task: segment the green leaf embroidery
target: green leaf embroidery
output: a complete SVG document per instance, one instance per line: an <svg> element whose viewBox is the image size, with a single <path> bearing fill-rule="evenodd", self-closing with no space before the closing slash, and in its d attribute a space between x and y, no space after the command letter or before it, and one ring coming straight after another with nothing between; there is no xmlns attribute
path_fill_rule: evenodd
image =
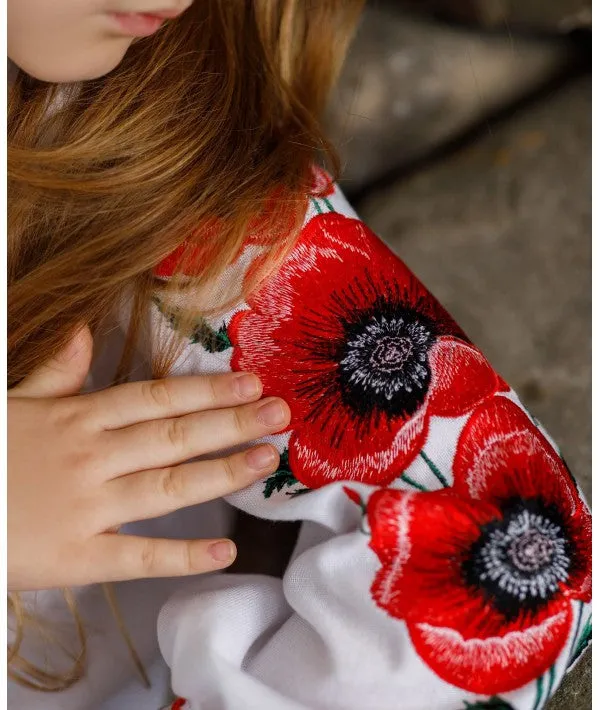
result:
<svg viewBox="0 0 600 710"><path fill-rule="evenodd" d="M222 324L220 328L216 331L203 319L199 319L189 337L192 344L201 344L209 353L222 352L232 347L231 341L228 336L226 325Z"/></svg>
<svg viewBox="0 0 600 710"><path fill-rule="evenodd" d="M494 695L487 700L476 701L475 703L470 703L466 701L463 701L465 706L463 710L514 710L513 706L501 698Z"/></svg>
<svg viewBox="0 0 600 710"><path fill-rule="evenodd" d="M191 344L200 344L209 353L222 352L232 347L227 331L227 328L224 322L216 332L204 318L200 317L192 326L192 330L186 334ZM181 310L176 308L172 309L167 308L157 296L154 296L153 301L159 311L165 318L173 330L180 331Z"/></svg>
<svg viewBox="0 0 600 710"><path fill-rule="evenodd" d="M289 466L289 457L287 449L281 454L279 467L276 472L266 479L263 494L265 498L270 498L274 492L279 492L286 486L292 486L298 483Z"/></svg>

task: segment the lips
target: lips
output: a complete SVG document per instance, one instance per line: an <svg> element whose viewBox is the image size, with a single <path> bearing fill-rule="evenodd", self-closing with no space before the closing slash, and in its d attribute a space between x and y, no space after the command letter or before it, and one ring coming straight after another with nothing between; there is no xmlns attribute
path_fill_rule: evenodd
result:
<svg viewBox="0 0 600 710"><path fill-rule="evenodd" d="M167 19L173 19L181 14L184 10L167 10L154 13L112 13L112 17L115 21L121 31L127 35L134 37L144 37L149 36L157 32Z"/></svg>

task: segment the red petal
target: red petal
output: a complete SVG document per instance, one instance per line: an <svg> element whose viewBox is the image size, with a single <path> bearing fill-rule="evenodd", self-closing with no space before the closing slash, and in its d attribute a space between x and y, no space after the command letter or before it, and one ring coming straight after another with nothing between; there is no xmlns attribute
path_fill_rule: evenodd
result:
<svg viewBox="0 0 600 710"><path fill-rule="evenodd" d="M560 510L572 547L569 580L563 591L570 598L588 601L591 597L591 515L582 501L566 467L551 445L520 408L506 397L496 397L478 407L468 421L460 436L454 463L454 490L461 495L490 502L499 506L505 501L515 497L527 499L538 497Z"/></svg>
<svg viewBox="0 0 600 710"><path fill-rule="evenodd" d="M334 189L333 182L330 176L324 169L317 165L312 165L312 171L313 181L310 194L319 197L326 197L334 193Z"/></svg>
<svg viewBox="0 0 600 710"><path fill-rule="evenodd" d="M397 257L369 230L359 221L335 213L316 216L306 225L295 248L277 272L248 301L251 311L241 316L236 328L236 345L242 349L244 364L240 361L240 367L258 369L267 393L273 394L283 376L299 388L320 369L334 368L335 364L316 358L313 353L314 347L321 348L334 344L344 338L343 319L349 309L369 308L381 296L404 300L411 307L419 308L429 317L438 318L438 326L451 333L458 329L432 297ZM340 305L340 293L345 294L351 303Z"/></svg>
<svg viewBox="0 0 600 710"><path fill-rule="evenodd" d="M160 278L169 278L178 272L189 275L194 275L195 271L201 269L202 265L200 252L186 242L176 249L155 268L154 275Z"/></svg>
<svg viewBox="0 0 600 710"><path fill-rule="evenodd" d="M568 636L571 619L571 603L562 596L548 603L535 614L523 614L511 622L495 610L483 594L465 584L461 565L472 543L479 536L481 526L500 513L482 501L476 503L461 499L450 491L419 493L385 489L372 495L368 504L368 518L372 539L371 545L383 564L371 588L375 602L392 616L406 621L416 650L426 663L444 680L472 692L491 695L519 687L543 673L556 659Z"/></svg>
<svg viewBox="0 0 600 710"><path fill-rule="evenodd" d="M555 661L568 637L572 617L570 604L564 603L555 608L552 615L523 630L512 631L502 636L466 639L455 629L438 627L423 623L410 623L409 628L411 638L417 652L436 674L449 683L476 694L493 695L514 690L542 675Z"/></svg>
<svg viewBox="0 0 600 710"><path fill-rule="evenodd" d="M331 418L324 417L296 428L289 442L289 457L290 467L297 479L310 488L317 488L337 480L352 480L375 485L385 485L398 478L403 469L414 459L423 446L427 433L428 419L423 409L405 423L400 421L380 426L372 426L366 430L348 421L345 426L341 415Z"/></svg>
<svg viewBox="0 0 600 710"><path fill-rule="evenodd" d="M359 493L357 491L346 486L343 486L343 490L347 497L354 503L362 507L363 503Z"/></svg>
<svg viewBox="0 0 600 710"><path fill-rule="evenodd" d="M389 490L373 493L368 504L368 518L371 531L371 547L378 555L383 565L370 589L376 602L392 616L408 620L424 621L438 625L449 625L471 635L499 633L508 626L505 618L491 607L481 594L465 585L462 564L473 543L481 535L481 526L500 515L499 511L486 504L475 504L458 498L450 491L437 491L425 493Z"/></svg>
<svg viewBox="0 0 600 710"><path fill-rule="evenodd" d="M355 284L360 286L354 293L357 305L372 306L377 296L389 296L399 299L437 322L439 333L462 337L462 332L447 313L400 259L363 223L336 213L329 213L313 217L303 229L294 249L280 269L248 303L253 309L262 311L266 309L282 316L289 314L295 319L303 316L305 312L327 315L331 325L336 321L336 313L323 311L338 293ZM293 306L294 314L289 313L288 308Z"/></svg>
<svg viewBox="0 0 600 710"><path fill-rule="evenodd" d="M211 247L214 243L219 231L222 227L222 221L215 219L207 219L202 227L198 229L192 238L187 239L157 266L154 271L154 275L160 278L171 278L175 273L192 277L198 275L203 269L209 257Z"/></svg>
<svg viewBox="0 0 600 710"><path fill-rule="evenodd" d="M367 512L371 536L370 546L376 553L383 565L396 564L400 570L404 563L396 558L401 557L406 562L410 553L410 524L412 519L416 493L411 491L405 491L394 489L380 489L370 496L367 506Z"/></svg>
<svg viewBox="0 0 600 710"><path fill-rule="evenodd" d="M568 583L564 589L564 595L570 598L586 602L591 602L592 588L592 526L591 513L582 503L576 512L567 522L569 530L569 538L573 548L571 556L572 560Z"/></svg>
<svg viewBox="0 0 600 710"><path fill-rule="evenodd" d="M509 384L502 378L498 375L498 391L501 392L510 392L511 388Z"/></svg>
<svg viewBox="0 0 600 710"><path fill-rule="evenodd" d="M428 400L428 406L431 414L441 416L458 416L467 412L484 399L494 393L498 386L498 377L482 354L475 348L454 338L442 337L436 343L429 353L429 362L432 373L432 380Z"/></svg>
<svg viewBox="0 0 600 710"><path fill-rule="evenodd" d="M294 462L294 473L306 486L317 487L339 479L382 484L391 482L414 457L423 443L427 428L427 413L422 409L407 423L401 415L396 419L350 411L342 402L338 384L338 352L346 335L344 320L351 311L371 308L382 296L404 304L435 320L439 330L453 334L461 332L442 308L405 266L374 234L359 221L333 213L314 217L306 226L293 251L280 268L248 302L250 309L234 317L229 330L234 349L232 369L254 371L262 379L265 395L279 395L287 401L292 413L291 427L295 432L290 445L290 461Z"/></svg>
<svg viewBox="0 0 600 710"><path fill-rule="evenodd" d="M555 504L566 513L566 518L575 513L580 504L576 488L562 461L550 444L519 407L506 397L497 396L479 406L467 422L460 436L454 463L454 487L458 494L478 499L487 500L496 504L515 496L529 498L540 496L545 500Z"/></svg>

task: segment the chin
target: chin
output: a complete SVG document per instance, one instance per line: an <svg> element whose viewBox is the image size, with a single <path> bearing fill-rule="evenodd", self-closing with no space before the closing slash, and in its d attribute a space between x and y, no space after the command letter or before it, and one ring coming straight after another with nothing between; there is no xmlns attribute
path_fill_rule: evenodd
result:
<svg viewBox="0 0 600 710"><path fill-rule="evenodd" d="M118 66L124 57L129 45L100 57L95 57L83 62L81 56L70 58L59 63L50 61L46 62L40 61L39 55L31 62L13 60L15 64L32 77L48 83L72 83L96 79L108 74Z"/></svg>

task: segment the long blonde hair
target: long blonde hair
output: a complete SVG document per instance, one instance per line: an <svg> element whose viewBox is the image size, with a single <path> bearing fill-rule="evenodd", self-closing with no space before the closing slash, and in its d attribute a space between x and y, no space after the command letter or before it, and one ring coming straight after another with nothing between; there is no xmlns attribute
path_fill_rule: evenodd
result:
<svg viewBox="0 0 600 710"><path fill-rule="evenodd" d="M321 130L320 120L364 0L201 0L154 36L134 43L120 65L110 75L75 86L51 86L19 72L9 91L8 114L8 386L15 385L66 344L73 331L84 321L99 336L107 307L133 295L127 345L114 381L126 379L131 354L157 283L153 275L156 265L185 242L204 257L194 270L198 282L208 283L233 261L258 214L261 218L261 240L269 248L265 270L273 268L293 243L305 207L312 161L321 153L334 175L339 171L335 153ZM17 597L10 601L17 630L9 652L11 677L34 688L53 690L65 689L82 675L85 655L85 636L80 628L81 651L75 654L72 673L61 676L44 674L19 656L19 646L27 616ZM164 374L173 355L172 343L156 358L154 374ZM219 229L201 229L218 219ZM71 594L67 599L80 626Z"/></svg>

